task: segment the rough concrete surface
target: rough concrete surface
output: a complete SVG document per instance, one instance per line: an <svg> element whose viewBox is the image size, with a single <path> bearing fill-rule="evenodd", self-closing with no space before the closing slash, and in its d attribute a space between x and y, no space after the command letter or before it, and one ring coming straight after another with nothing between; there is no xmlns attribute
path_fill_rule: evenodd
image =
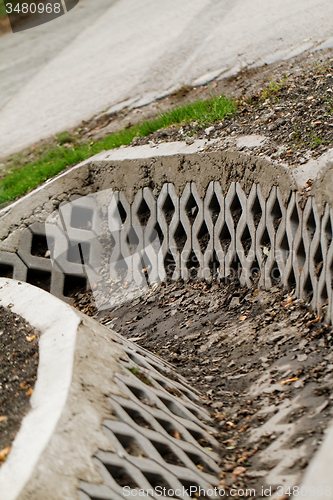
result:
<svg viewBox="0 0 333 500"><path fill-rule="evenodd" d="M311 160L306 164L296 166L292 169L281 163L262 157L256 157L250 153L235 151L231 146L229 151L219 151L219 142L199 140L188 146L183 142L161 144L156 147L144 146L121 148L103 152L60 174L22 198L6 207L0 211L0 250L15 252L19 246L20 231L35 222L45 222L46 218L56 209L59 204L74 195L84 196L98 190L113 188L124 192L129 202L132 202L138 189L149 186L157 196L165 182L174 183L178 195L182 192L187 182L196 181L201 198L209 183L214 180L221 182L222 191L226 194L231 182L239 182L247 195L253 183L259 183L264 197L267 198L273 185L278 185L283 199L286 204L291 190L300 189L309 175L313 180L312 193L321 212L326 202L333 206L332 181L332 150L328 151L318 160ZM240 139L247 144L251 144L260 139L251 135Z"/></svg>
<svg viewBox="0 0 333 500"><path fill-rule="evenodd" d="M328 0L280 0L273 3L262 0L188 0L167 2L146 0L138 4L133 0L119 0L110 4L104 0L97 4L82 0L77 8L51 23L21 33L4 35L0 40L1 100L3 107L0 113L0 150L3 157L62 130L75 126L81 121L125 100L139 98L134 105L139 106L184 83L200 84L220 75L224 77L234 73L242 67L260 65L280 59L287 59L308 49L330 45L333 4Z"/></svg>
<svg viewBox="0 0 333 500"><path fill-rule="evenodd" d="M132 202L138 189L148 186L152 188L155 195L159 193L164 183L169 182L174 184L178 195L182 192L188 182L196 181L201 198L209 183L215 179L221 182L223 193L227 192L231 182L239 182L247 195L253 183L260 183L264 197L267 198L273 185L279 185L283 199L287 203L291 189L295 189L295 185L288 171L285 167L274 164L263 158L255 158L243 153L218 151L207 153L199 150L203 148L204 141L196 141L192 146L185 146L183 142L166 144L167 147L153 148L145 146L122 148L101 153L51 180L29 194L0 211L0 249L8 251L16 251L20 230L36 222L45 222L46 218L56 209L60 202L66 201L73 195L83 196L98 190L113 188L124 192L129 202ZM198 152L184 155L185 151L194 151ZM173 154L165 156L167 150Z"/></svg>
<svg viewBox="0 0 333 500"><path fill-rule="evenodd" d="M156 147L144 146L121 148L103 152L60 174L22 198L6 207L0 211L0 250L15 252L18 248L21 230L35 222L45 222L46 218L57 208L59 204L74 195L84 196L98 190L113 188L124 192L129 202L132 202L138 189L149 186L157 196L165 182L174 183L178 195L182 192L187 182L196 181L201 198L209 183L214 180L221 182L222 191L226 194L231 182L239 182L247 195L253 183L259 183L265 200L274 184L279 186L283 201L287 203L291 190L299 190L310 176L314 181L311 192L321 213L326 202L333 207L332 149L317 160L311 160L307 163L290 168L282 163L267 158L251 155L251 151L247 152L234 151L231 145L228 151L220 151L218 141L197 140L190 147L183 142L161 144ZM245 136L237 139L252 145L262 138L259 136Z"/></svg>

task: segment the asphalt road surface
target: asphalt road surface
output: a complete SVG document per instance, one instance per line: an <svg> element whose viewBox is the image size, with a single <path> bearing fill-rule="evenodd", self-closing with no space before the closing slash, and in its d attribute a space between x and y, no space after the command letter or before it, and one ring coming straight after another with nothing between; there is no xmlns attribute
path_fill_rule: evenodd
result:
<svg viewBox="0 0 333 500"><path fill-rule="evenodd" d="M10 33L0 37L0 157L4 157L51 135L77 125L84 119L88 119L116 104L137 97L137 104L146 102L184 83L200 83L243 66L258 65L289 57L302 51L317 48L322 44L333 47L333 0L232 0L81 0L79 5L65 15L47 24L18 33Z"/></svg>

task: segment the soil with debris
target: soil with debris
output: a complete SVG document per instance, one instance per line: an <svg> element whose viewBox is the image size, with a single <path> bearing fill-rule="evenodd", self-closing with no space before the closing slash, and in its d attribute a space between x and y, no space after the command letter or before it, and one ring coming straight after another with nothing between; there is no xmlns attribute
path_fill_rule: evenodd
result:
<svg viewBox="0 0 333 500"><path fill-rule="evenodd" d="M222 80L217 80L199 88L184 87L161 102L157 101L154 105L162 110L198 99L210 98L211 94L218 95L224 94L233 96L238 101L238 110L236 115L206 128L195 122L185 126L175 126L158 131L148 137L134 138L132 146L149 144L153 147L161 142L185 140L189 145L193 139L208 139L206 150L234 149L238 151L250 150L255 155L267 157L285 163L290 166L296 162L303 163L322 154L333 144L333 50L328 50L317 54L304 54L287 62L281 62L260 68L244 69L236 75ZM258 145L248 146L237 142L240 136L253 134L263 136L263 142ZM110 125L90 130L90 137L101 137L101 129ZM128 111L121 112L127 116L140 110Z"/></svg>
<svg viewBox="0 0 333 500"><path fill-rule="evenodd" d="M0 306L0 467L9 453L11 445L21 424L22 419L30 409L30 396L32 395L34 386L37 376L37 370L39 357L38 340L39 335L37 331L22 318L8 309Z"/></svg>
<svg viewBox="0 0 333 500"><path fill-rule="evenodd" d="M204 394L205 401L210 409L219 432L222 474L221 485L227 492L231 488L256 488L256 498L261 498L261 488L282 486L288 495L288 487L299 484L305 467L325 437L325 430L332 420L333 358L333 337L332 328L324 324L325 304L320 317L310 311L307 303L294 297L293 292L288 293L279 286L272 287L270 291L259 290L255 284L252 288L242 287L238 281L217 283L173 281L158 287L147 295L108 311L96 311L91 292L78 294L74 306L135 342L171 362L179 373Z"/></svg>
<svg viewBox="0 0 333 500"><path fill-rule="evenodd" d="M238 97L238 110L235 116L227 118L220 122L206 128L194 121L188 125L181 127L177 126L157 132L148 137L134 139L132 145L150 144L152 148L160 142L185 140L189 145L195 139L207 139L206 151L224 150L249 151L254 155L271 158L291 166L296 162L302 164L313 158L317 158L333 145L333 59L328 58L321 63L313 64L300 72L298 67L289 69L287 74L269 82L267 87L251 95ZM261 135L261 141L248 145L239 139L245 135ZM235 77L235 81L249 79L254 75L255 71L247 70Z"/></svg>

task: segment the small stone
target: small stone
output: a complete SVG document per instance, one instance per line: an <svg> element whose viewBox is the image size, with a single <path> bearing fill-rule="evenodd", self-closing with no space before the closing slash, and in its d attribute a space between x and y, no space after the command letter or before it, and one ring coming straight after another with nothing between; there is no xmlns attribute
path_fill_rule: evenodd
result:
<svg viewBox="0 0 333 500"><path fill-rule="evenodd" d="M210 126L212 127L209 127L205 129L205 133L206 135L210 135L212 131L213 133L214 129L214 126Z"/></svg>
<svg viewBox="0 0 333 500"><path fill-rule="evenodd" d="M281 126L285 124L286 122L286 120L282 118L278 118L280 119L277 119L275 123L276 123L277 126Z"/></svg>
<svg viewBox="0 0 333 500"><path fill-rule="evenodd" d="M156 145L153 141L149 141L149 144L151 148L157 147L156 146Z"/></svg>
<svg viewBox="0 0 333 500"><path fill-rule="evenodd" d="M304 349L304 347L308 344L308 340L304 339L302 339L299 344L299 349Z"/></svg>
<svg viewBox="0 0 333 500"><path fill-rule="evenodd" d="M186 144L188 145L192 145L194 143L194 139L191 137L186 136L185 141Z"/></svg>
<svg viewBox="0 0 333 500"><path fill-rule="evenodd" d="M219 409L223 407L223 403L221 402L215 402L211 404L211 407L217 409Z"/></svg>
<svg viewBox="0 0 333 500"><path fill-rule="evenodd" d="M299 354L297 357L298 361L301 362L302 362L307 360L307 354L303 353L304 354Z"/></svg>
<svg viewBox="0 0 333 500"><path fill-rule="evenodd" d="M231 302L230 300L229 308L234 308L239 306L240 304L240 302L239 297L232 297Z"/></svg>
<svg viewBox="0 0 333 500"><path fill-rule="evenodd" d="M274 115L274 113L271 113L264 115L261 119L262 122L264 123L268 123L270 119L272 119Z"/></svg>
<svg viewBox="0 0 333 500"><path fill-rule="evenodd" d="M277 129L277 126L275 122L273 123L272 124L268 126L268 130L271 131L273 131Z"/></svg>

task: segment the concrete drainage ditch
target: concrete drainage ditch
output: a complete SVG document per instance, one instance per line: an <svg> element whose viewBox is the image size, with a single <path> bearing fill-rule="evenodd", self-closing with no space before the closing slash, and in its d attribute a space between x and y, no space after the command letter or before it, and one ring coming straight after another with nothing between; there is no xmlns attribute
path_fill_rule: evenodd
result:
<svg viewBox="0 0 333 500"><path fill-rule="evenodd" d="M97 213L90 207L91 194L112 188L124 228L136 225L139 229L139 246L148 241L150 231L155 230L159 237L164 268L171 279L195 277L207 279L231 278L238 272L242 284L249 284L260 277L258 285L267 289L277 280L289 288L295 288L297 297L302 298L311 295L311 306L330 323L333 317L332 296L333 249L332 238L333 227L332 194L327 186L331 173L330 164L312 186L313 197L297 191L293 176L282 165L274 165L265 160L234 153L207 153L177 154L174 144L165 144L158 153L145 146L103 153L55 179L1 212L0 276L19 279L41 287L69 303L73 290L86 284L87 276L81 262L71 255L70 246L85 245L85 263L89 265L92 257L93 239L98 240L98 230L94 226ZM61 234L53 244L62 248L62 265L54 267L51 262L46 239L45 221L59 203L72 200L66 220L70 236L66 241ZM123 240L115 250L132 258L127 241ZM71 226L76 211L81 213L82 221ZM112 215L109 209L109 231ZM201 140L196 149L202 149ZM66 203L60 210L66 211Z"/></svg>

